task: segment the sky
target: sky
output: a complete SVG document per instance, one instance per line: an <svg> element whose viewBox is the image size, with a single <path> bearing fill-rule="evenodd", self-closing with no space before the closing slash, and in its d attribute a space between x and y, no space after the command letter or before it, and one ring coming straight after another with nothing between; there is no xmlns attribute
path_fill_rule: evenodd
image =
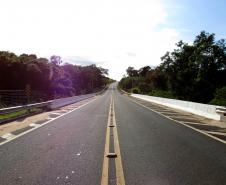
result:
<svg viewBox="0 0 226 185"><path fill-rule="evenodd" d="M204 30L210 33L215 33L217 39L226 38L226 10L226 0L19 0L0 0L0 50L13 52L19 55L23 53L31 54L35 54L39 57L49 57L53 55L60 55L65 62L81 65L87 65L94 64L109 69L109 77L120 80L126 72L127 67L131 66L137 69L147 65L156 66L161 63L161 58L166 52L175 49L175 44L180 40L191 43L200 32Z"/></svg>

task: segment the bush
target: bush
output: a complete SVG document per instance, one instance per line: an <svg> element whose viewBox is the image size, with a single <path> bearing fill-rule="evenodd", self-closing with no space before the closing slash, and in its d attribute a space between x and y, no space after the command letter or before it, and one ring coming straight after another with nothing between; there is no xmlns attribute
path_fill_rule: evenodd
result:
<svg viewBox="0 0 226 185"><path fill-rule="evenodd" d="M226 106L226 86L225 86L221 88L216 90L215 96L213 100L210 101L210 104L224 106Z"/></svg>
<svg viewBox="0 0 226 185"><path fill-rule="evenodd" d="M140 90L142 94L148 94L146 93L150 92L151 88L150 85L144 82L141 82L138 86L138 87Z"/></svg>
<svg viewBox="0 0 226 185"><path fill-rule="evenodd" d="M136 87L132 89L131 88L131 93L138 94L140 93L140 89Z"/></svg>
<svg viewBox="0 0 226 185"><path fill-rule="evenodd" d="M170 98L174 99L175 98L172 93L168 91L158 90L152 90L149 94L150 96L154 96L166 98Z"/></svg>

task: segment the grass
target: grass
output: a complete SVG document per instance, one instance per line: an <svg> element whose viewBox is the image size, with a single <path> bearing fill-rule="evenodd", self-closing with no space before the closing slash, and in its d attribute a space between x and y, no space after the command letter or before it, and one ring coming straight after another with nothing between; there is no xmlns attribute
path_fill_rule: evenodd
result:
<svg viewBox="0 0 226 185"><path fill-rule="evenodd" d="M0 121L3 120L13 119L21 116L29 114L38 113L42 111L42 109L38 108L34 108L30 109L30 113L27 109L24 109L10 113L0 115Z"/></svg>

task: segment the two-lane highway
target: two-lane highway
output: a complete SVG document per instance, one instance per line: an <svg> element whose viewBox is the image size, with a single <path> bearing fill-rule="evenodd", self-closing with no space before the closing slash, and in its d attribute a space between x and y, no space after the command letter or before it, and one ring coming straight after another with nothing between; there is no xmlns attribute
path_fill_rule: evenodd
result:
<svg viewBox="0 0 226 185"><path fill-rule="evenodd" d="M221 185L226 185L226 145L225 145L195 131L157 114L137 104L127 97L121 94L117 91L116 84L113 84L104 95L100 96L86 105L39 128L5 144L0 147L0 185L6 185L10 184L37 185L67 184L82 185L116 184L141 185ZM108 150L112 156L105 158ZM103 180L106 176L107 170L107 180Z"/></svg>

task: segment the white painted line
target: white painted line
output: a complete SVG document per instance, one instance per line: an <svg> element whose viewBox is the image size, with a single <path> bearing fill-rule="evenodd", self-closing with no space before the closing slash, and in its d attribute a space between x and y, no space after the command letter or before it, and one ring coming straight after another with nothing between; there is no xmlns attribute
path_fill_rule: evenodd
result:
<svg viewBox="0 0 226 185"><path fill-rule="evenodd" d="M154 109L162 113L175 114L180 114L175 112L169 111L162 111L161 109L161 111L158 109Z"/></svg>
<svg viewBox="0 0 226 185"><path fill-rule="evenodd" d="M30 124L29 125L29 126L34 127L39 127L41 125L39 124L32 123Z"/></svg>
<svg viewBox="0 0 226 185"><path fill-rule="evenodd" d="M71 106L67 108L72 109L73 109L79 106Z"/></svg>
<svg viewBox="0 0 226 185"><path fill-rule="evenodd" d="M65 110L69 111L74 110L72 108L68 108Z"/></svg>
<svg viewBox="0 0 226 185"><path fill-rule="evenodd" d="M206 126L212 126L204 123L192 122L187 121L185 122L186 121L181 121L182 123L187 124L201 125Z"/></svg>
<svg viewBox="0 0 226 185"><path fill-rule="evenodd" d="M161 113L151 109L151 108L145 106L140 103L139 103L134 100L130 98L130 100L139 105L156 113L170 120L172 120L172 121L180 124L191 129L204 135L220 142L224 144L226 144L226 141L218 138L210 134L208 134L208 133L201 130L195 128L182 122L175 120L170 117L166 116L165 115Z"/></svg>
<svg viewBox="0 0 226 185"><path fill-rule="evenodd" d="M69 111L65 109L61 109L61 111L66 113L67 112Z"/></svg>
<svg viewBox="0 0 226 185"><path fill-rule="evenodd" d="M188 118L183 117L185 118L168 115L165 115L166 117L173 118L171 119L184 123L182 122L187 122L187 124L192 123L197 123L194 121L198 121L194 119L193 120Z"/></svg>
<svg viewBox="0 0 226 185"><path fill-rule="evenodd" d="M6 134L2 136L0 136L4 139L5 139L9 140L15 138L16 136L10 133L8 133Z"/></svg>
<svg viewBox="0 0 226 185"><path fill-rule="evenodd" d="M53 112L49 114L58 115L62 115L64 113Z"/></svg>
<svg viewBox="0 0 226 185"><path fill-rule="evenodd" d="M218 132L210 131L206 131L207 133L212 134L218 135L221 136L226 136L226 133Z"/></svg>
<svg viewBox="0 0 226 185"><path fill-rule="evenodd" d="M35 127L24 132L20 134L16 135L16 136L6 140L6 141L1 142L0 145L0 146L5 144L24 135L35 130L48 124L53 121L62 117L73 112L74 111L79 109L93 102L99 98L100 97L97 97L88 102L76 108L75 109L68 112L55 118L51 119L48 121L47 121L39 126L40 127Z"/></svg>

